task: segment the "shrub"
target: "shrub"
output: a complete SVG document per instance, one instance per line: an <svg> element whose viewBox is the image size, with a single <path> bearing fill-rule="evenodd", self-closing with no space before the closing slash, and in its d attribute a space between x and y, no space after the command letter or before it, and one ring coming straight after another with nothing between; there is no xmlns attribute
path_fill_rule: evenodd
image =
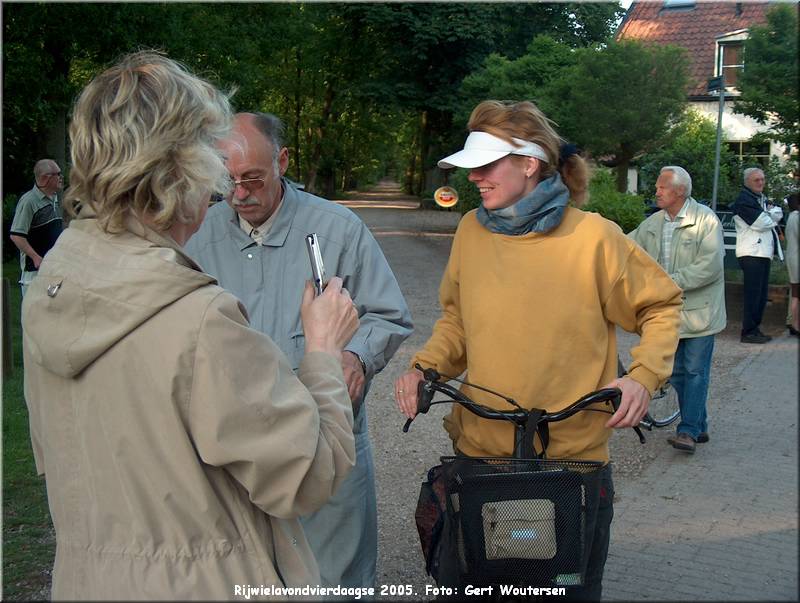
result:
<svg viewBox="0 0 800 603"><path fill-rule="evenodd" d="M458 204L455 206L462 215L473 209L477 208L481 203L481 199L480 194L476 186L468 180L469 170L464 168L457 168L454 173L449 179L448 185L455 189L458 192L459 198Z"/></svg>
<svg viewBox="0 0 800 603"><path fill-rule="evenodd" d="M657 150L649 152L639 160L640 170L639 190L649 198L653 197L655 190L655 183L662 167L669 165L681 166L688 171L692 179L692 197L698 200L707 200L710 204L713 194L713 184L715 168L716 134L716 123L693 110L687 110L680 121L674 125ZM725 144L721 148L717 201L718 205L725 205L734 199L738 193L739 186L731 185L731 163L733 155Z"/></svg>
<svg viewBox="0 0 800 603"><path fill-rule="evenodd" d="M586 211L595 212L619 225L625 233L629 232L638 226L645 219L645 204L642 196L626 193L621 193L616 190L616 182L615 177L609 169L598 169L594 174L590 182L589 191L589 202L581 208Z"/></svg>

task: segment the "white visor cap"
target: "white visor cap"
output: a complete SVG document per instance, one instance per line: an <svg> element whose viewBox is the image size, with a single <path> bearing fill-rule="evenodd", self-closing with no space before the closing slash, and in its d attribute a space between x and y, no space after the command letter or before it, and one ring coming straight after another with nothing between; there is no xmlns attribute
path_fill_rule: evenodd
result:
<svg viewBox="0 0 800 603"><path fill-rule="evenodd" d="M498 160L510 154L534 157L548 163L547 155L542 147L535 143L516 138L512 139L516 145L508 142L489 133L477 131L472 131L466 139L463 150L457 152L441 160L437 164L439 168L446 169L455 167L470 168L475 168L483 166Z"/></svg>

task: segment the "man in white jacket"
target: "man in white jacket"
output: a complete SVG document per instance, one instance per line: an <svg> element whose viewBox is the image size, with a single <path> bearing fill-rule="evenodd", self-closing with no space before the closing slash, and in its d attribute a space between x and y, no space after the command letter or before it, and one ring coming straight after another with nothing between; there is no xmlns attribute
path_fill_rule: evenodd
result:
<svg viewBox="0 0 800 603"><path fill-rule="evenodd" d="M771 260L775 252L783 260L782 250L777 235L776 228L783 215L782 209L778 206L770 204L763 192L765 181L764 172L758 168L749 168L743 171L744 186L732 207L737 234L736 255L743 273L744 292L741 343L763 344L771 340L771 337L761 332L760 327L767 300Z"/></svg>

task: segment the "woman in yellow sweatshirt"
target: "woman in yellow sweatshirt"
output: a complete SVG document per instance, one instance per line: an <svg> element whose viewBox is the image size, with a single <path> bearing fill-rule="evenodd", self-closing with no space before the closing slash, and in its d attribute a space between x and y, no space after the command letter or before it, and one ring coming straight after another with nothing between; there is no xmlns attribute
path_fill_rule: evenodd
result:
<svg viewBox="0 0 800 603"><path fill-rule="evenodd" d="M460 222L440 288L441 316L429 340L411 361L454 377L466 371L468 381L509 395L525 407L557 411L591 390L618 386L623 392L619 410L612 416L588 411L550 426L548 458L572 458L603 461L599 508L594 528L585 586L572 595L584 600L599 599L613 511L613 486L607 449L611 429L635 426L647 411L651 393L669 377L678 340L680 290L656 262L614 224L598 215L576 209L586 198L588 167L572 145L565 145L543 113L531 102L483 101L471 113L464 149L440 161L439 168L470 168L469 180L479 188L482 206L466 214ZM458 453L470 456L511 456L514 441L512 424L482 419L456 405L443 421ZM395 395L400 410L411 418L417 413L417 386L423 375L413 368L395 381ZM631 350L633 360L627 377L618 378L615 326L640 334L640 344ZM464 392L478 403L505 409L503 400L467 386Z"/></svg>

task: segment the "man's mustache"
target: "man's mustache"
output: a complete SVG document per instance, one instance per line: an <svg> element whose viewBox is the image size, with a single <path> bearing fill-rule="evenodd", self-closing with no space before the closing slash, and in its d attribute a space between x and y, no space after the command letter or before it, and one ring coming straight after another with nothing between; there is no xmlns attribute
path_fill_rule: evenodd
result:
<svg viewBox="0 0 800 603"><path fill-rule="evenodd" d="M253 197L249 197L245 199L238 199L234 198L232 201L232 205L235 207L244 206L250 206L259 205L259 201Z"/></svg>

